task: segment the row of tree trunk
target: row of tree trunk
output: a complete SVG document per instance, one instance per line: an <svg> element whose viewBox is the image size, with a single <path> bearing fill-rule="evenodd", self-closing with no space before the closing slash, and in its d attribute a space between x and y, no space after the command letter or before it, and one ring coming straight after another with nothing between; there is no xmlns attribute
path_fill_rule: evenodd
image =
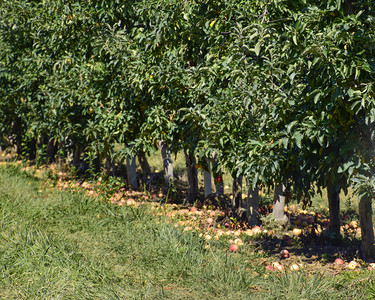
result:
<svg viewBox="0 0 375 300"><path fill-rule="evenodd" d="M259 188L249 188L247 192L247 199L243 202L242 195L243 177L233 178L232 199L231 204L234 214L239 218L246 219L250 225L257 225L259 221ZM372 216L372 199L362 197L359 202L359 212L360 224L362 235L362 248L364 257L369 260L375 259L374 234ZM39 159L47 163L54 162L59 149L61 146L54 140L49 139L47 135L40 139L28 141L26 147L27 151L22 150L21 146L17 147L17 151L20 155L25 156L31 160L35 160L39 154ZM327 188L330 223L328 230L324 233L332 240L339 240L341 236L340 231L341 224L340 211L340 196L341 186L328 181ZM218 156L213 152L212 157L207 158L206 165L204 172L204 189L205 197L213 193L212 188L212 177L214 177L215 189L215 193L222 196L224 193L223 183L221 170L217 168L218 162ZM184 151L188 181L188 192L186 201L193 204L198 198L199 194L198 175L195 157L191 152ZM169 189L173 188L175 180L171 154L167 143L160 141L159 144L162 158L165 177L165 187ZM283 223L288 220L284 212L285 200L285 186L282 184L276 184L273 205L273 216L275 221ZM136 165L135 156L126 158L126 175L128 183L136 189L139 185L136 170ZM77 144L73 147L71 164L78 169L84 169L89 167L85 162L83 150L85 146ZM145 152L140 151L137 156L142 170L144 179L150 179L151 171ZM114 175L114 163L109 155L105 161L105 167L108 175ZM96 172L99 172L101 167L101 160L99 157L93 160L92 166Z"/></svg>

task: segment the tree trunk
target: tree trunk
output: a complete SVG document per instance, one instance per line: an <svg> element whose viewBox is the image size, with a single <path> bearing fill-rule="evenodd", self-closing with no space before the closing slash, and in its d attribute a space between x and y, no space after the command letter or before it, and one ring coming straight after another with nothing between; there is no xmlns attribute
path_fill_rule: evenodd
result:
<svg viewBox="0 0 375 300"><path fill-rule="evenodd" d="M341 224L340 217L340 200L339 196L340 192L341 189L339 185L335 184L328 183L327 186L327 190L329 206L329 211L330 221L328 229L328 237L333 240L337 240L340 239L340 222Z"/></svg>
<svg viewBox="0 0 375 300"><path fill-rule="evenodd" d="M32 161L36 159L37 147L36 139L32 139L26 144L28 144L27 148L28 156L28 160Z"/></svg>
<svg viewBox="0 0 375 300"><path fill-rule="evenodd" d="M373 261L375 257L374 234L372 216L372 199L368 197L364 196L360 198L359 205L359 214L360 224L362 239L362 246L363 254L365 259Z"/></svg>
<svg viewBox="0 0 375 300"><path fill-rule="evenodd" d="M285 199L284 193L285 191L285 186L282 184L277 184L275 187L275 191L273 205L273 214L275 221L280 222L286 222L287 218L284 213Z"/></svg>
<svg viewBox="0 0 375 300"><path fill-rule="evenodd" d="M170 154L168 145L163 141L159 141L159 146L160 146L163 163L163 165L165 176L165 183L167 188L173 187L174 183L174 173L173 168L171 155Z"/></svg>
<svg viewBox="0 0 375 300"><path fill-rule="evenodd" d="M82 147L78 145L75 145L73 152L73 154L72 165L76 167L77 168L79 167L81 156L82 151Z"/></svg>
<svg viewBox="0 0 375 300"><path fill-rule="evenodd" d="M138 188L137 174L136 171L136 164L135 157L133 156L129 157L128 156L126 160L127 164L127 178L128 184L129 184L134 188Z"/></svg>
<svg viewBox="0 0 375 300"><path fill-rule="evenodd" d="M199 193L198 184L198 177L197 170L195 167L195 159L193 154L185 152L186 165L187 169L188 185L188 190L187 201L190 203L194 203L198 198Z"/></svg>
<svg viewBox="0 0 375 300"><path fill-rule="evenodd" d="M51 163L55 161L55 157L57 152L57 144L56 140L52 139L48 141L47 146L47 153L48 163Z"/></svg>
<svg viewBox="0 0 375 300"><path fill-rule="evenodd" d="M115 172L115 164L111 156L111 154L108 154L105 159L105 164L106 174L109 176L114 176Z"/></svg>
<svg viewBox="0 0 375 300"><path fill-rule="evenodd" d="M207 159L207 171L205 168L204 173L204 181L205 197L206 197L211 194L212 194L212 190L211 173L211 168L209 159Z"/></svg>
<svg viewBox="0 0 375 300"><path fill-rule="evenodd" d="M94 159L92 163L92 167L93 167L95 173L100 173L101 169L101 159L99 153Z"/></svg>
<svg viewBox="0 0 375 300"><path fill-rule="evenodd" d="M242 183L243 179L241 175L240 177L233 179L232 194L233 198L232 199L232 206L235 210L238 215L240 215L241 204L242 200Z"/></svg>
<svg viewBox="0 0 375 300"><path fill-rule="evenodd" d="M150 179L151 171L151 169L147 160L147 158L145 152L141 151L139 151L138 154L138 160L142 170L143 174L143 178L146 179Z"/></svg>
<svg viewBox="0 0 375 300"><path fill-rule="evenodd" d="M249 225L254 226L258 224L258 220L259 212L258 214L259 202L259 189L258 187L254 190L251 186L248 190L247 203L247 217Z"/></svg>
<svg viewBox="0 0 375 300"><path fill-rule="evenodd" d="M212 154L212 167L214 179L216 194L221 195L225 194L224 193L224 191L223 176L220 168L218 168L218 158L216 153L214 151Z"/></svg>

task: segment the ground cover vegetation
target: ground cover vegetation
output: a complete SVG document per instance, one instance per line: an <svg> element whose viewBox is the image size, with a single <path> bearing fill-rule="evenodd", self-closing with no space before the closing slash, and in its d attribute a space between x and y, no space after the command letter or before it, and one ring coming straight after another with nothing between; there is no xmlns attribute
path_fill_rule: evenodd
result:
<svg viewBox="0 0 375 300"><path fill-rule="evenodd" d="M101 183L71 179L68 173L56 171L52 165L47 168L36 168L20 162L12 163L7 162L0 165L0 222L1 230L0 257L1 265L0 296L5 299L103 298L110 299L186 299L187 294L191 299L226 299L236 297L250 297L256 299L326 299L328 294L338 299L367 299L374 296L373 276L375 269L357 258L354 262L342 264L339 257L331 256L327 253L313 259L305 257L283 242L284 251L279 253L262 245L272 243L273 237L258 227L245 231L217 226L212 220L220 211L211 207L183 209L175 204L167 204L164 197L158 196L151 201L152 195L128 189L115 201L116 195L104 191L121 192L116 188L103 187ZM295 241L302 244L297 235Z"/></svg>
<svg viewBox="0 0 375 300"><path fill-rule="evenodd" d="M342 230L357 230L358 225L349 225L340 206L340 194L351 187L359 196L359 232L362 241L360 257L370 261L375 258L374 237L371 208L375 185L374 172L374 23L374 4L369 1L257 1L126 1L21 1L1 2L0 39L0 112L3 117L0 126L0 141L2 149L15 149L20 158L42 164L68 160L84 178L102 176L113 182L116 175L125 175L128 184L151 191L159 177L152 172L146 157L157 149L161 150L164 173L163 194L173 202L222 209L224 226L272 226L277 233L290 230L290 223L305 230L305 240L319 244L319 239L339 246L347 243ZM329 215L291 213L284 205L289 201L297 200L307 206L312 204L312 195L327 190ZM173 154L182 153L186 162L187 186L183 189L173 169ZM224 195L223 170L233 177L231 199ZM265 189L274 191L270 206L264 206L259 192ZM204 195L199 191L198 172L205 177ZM134 169L136 156L140 163L142 174ZM270 215L269 219L261 220L260 215ZM215 194L210 185L214 177Z"/></svg>

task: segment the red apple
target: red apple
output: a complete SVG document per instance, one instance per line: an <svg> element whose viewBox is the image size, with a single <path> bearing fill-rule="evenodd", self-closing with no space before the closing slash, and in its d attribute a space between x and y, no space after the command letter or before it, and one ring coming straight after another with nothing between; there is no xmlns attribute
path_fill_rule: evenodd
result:
<svg viewBox="0 0 375 300"><path fill-rule="evenodd" d="M239 246L236 244L232 244L229 248L229 249L231 252L235 252L239 250Z"/></svg>
<svg viewBox="0 0 375 300"><path fill-rule="evenodd" d="M190 212L196 212L197 210L197 208L196 207L192 207L190 210Z"/></svg>
<svg viewBox="0 0 375 300"><path fill-rule="evenodd" d="M266 267L266 271L267 270L274 272L275 270L273 266L269 265L267 265Z"/></svg>
<svg viewBox="0 0 375 300"><path fill-rule="evenodd" d="M344 260L340 258L336 258L334 263L338 265L343 265L344 264Z"/></svg>
<svg viewBox="0 0 375 300"><path fill-rule="evenodd" d="M290 255L288 250L284 249L282 251L281 249L280 256L282 259L289 258Z"/></svg>

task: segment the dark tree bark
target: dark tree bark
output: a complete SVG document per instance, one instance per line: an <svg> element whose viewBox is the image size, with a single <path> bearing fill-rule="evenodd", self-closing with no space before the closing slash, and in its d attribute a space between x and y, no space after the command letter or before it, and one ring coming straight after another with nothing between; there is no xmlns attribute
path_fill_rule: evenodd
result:
<svg viewBox="0 0 375 300"><path fill-rule="evenodd" d="M82 151L82 147L81 146L76 144L74 147L73 154L72 165L76 167L77 168L79 167L81 158Z"/></svg>
<svg viewBox="0 0 375 300"><path fill-rule="evenodd" d="M328 229L328 237L333 240L337 240L341 238L340 231L340 222L341 224L340 215L340 198L339 196L341 188L338 184L328 183L327 186L327 190L329 206L329 211L330 221Z"/></svg>
<svg viewBox="0 0 375 300"><path fill-rule="evenodd" d="M147 179L149 179L151 174L151 169L148 162L145 152L141 151L139 151L138 154L138 160L142 170L144 178Z"/></svg>
<svg viewBox="0 0 375 300"><path fill-rule="evenodd" d="M105 166L106 174L109 176L114 176L115 172L115 164L110 154L108 154L105 159Z"/></svg>
<svg viewBox="0 0 375 300"><path fill-rule="evenodd" d="M240 215L241 211L240 211L242 207L241 208L242 198L242 183L243 179L241 175L240 177L236 178L233 179L232 192L233 197L232 200L232 206L235 210L238 215Z"/></svg>
<svg viewBox="0 0 375 300"><path fill-rule="evenodd" d="M98 155L94 158L93 163L93 168L95 173L100 173L101 169L101 162L100 155Z"/></svg>
<svg viewBox="0 0 375 300"><path fill-rule="evenodd" d="M47 144L47 153L48 163L52 163L55 162L56 155L58 150L58 145L56 140L52 139L50 139Z"/></svg>
<svg viewBox="0 0 375 300"><path fill-rule="evenodd" d="M364 257L367 260L374 261L375 259L374 233L372 217L372 198L364 196L360 198L359 205L359 214L360 224L362 239L362 249Z"/></svg>
<svg viewBox="0 0 375 300"><path fill-rule="evenodd" d="M214 151L212 154L212 167L214 179L216 194L221 195L225 194L224 193L224 189L223 176L222 172L220 168L218 168L218 157L216 153Z"/></svg>
<svg viewBox="0 0 375 300"><path fill-rule="evenodd" d="M253 189L252 187L248 189L247 204L247 217L249 225L254 226L258 224L258 219L259 215L258 211L259 205L259 188Z"/></svg>
<svg viewBox="0 0 375 300"><path fill-rule="evenodd" d="M37 147L36 139L33 139L27 143L27 150L28 160L32 161L36 159Z"/></svg>
<svg viewBox="0 0 375 300"><path fill-rule="evenodd" d="M195 159L193 154L185 152L185 157L187 170L188 184L188 190L187 201L190 203L194 203L198 198L199 193L198 184L198 177L197 170L195 167Z"/></svg>

